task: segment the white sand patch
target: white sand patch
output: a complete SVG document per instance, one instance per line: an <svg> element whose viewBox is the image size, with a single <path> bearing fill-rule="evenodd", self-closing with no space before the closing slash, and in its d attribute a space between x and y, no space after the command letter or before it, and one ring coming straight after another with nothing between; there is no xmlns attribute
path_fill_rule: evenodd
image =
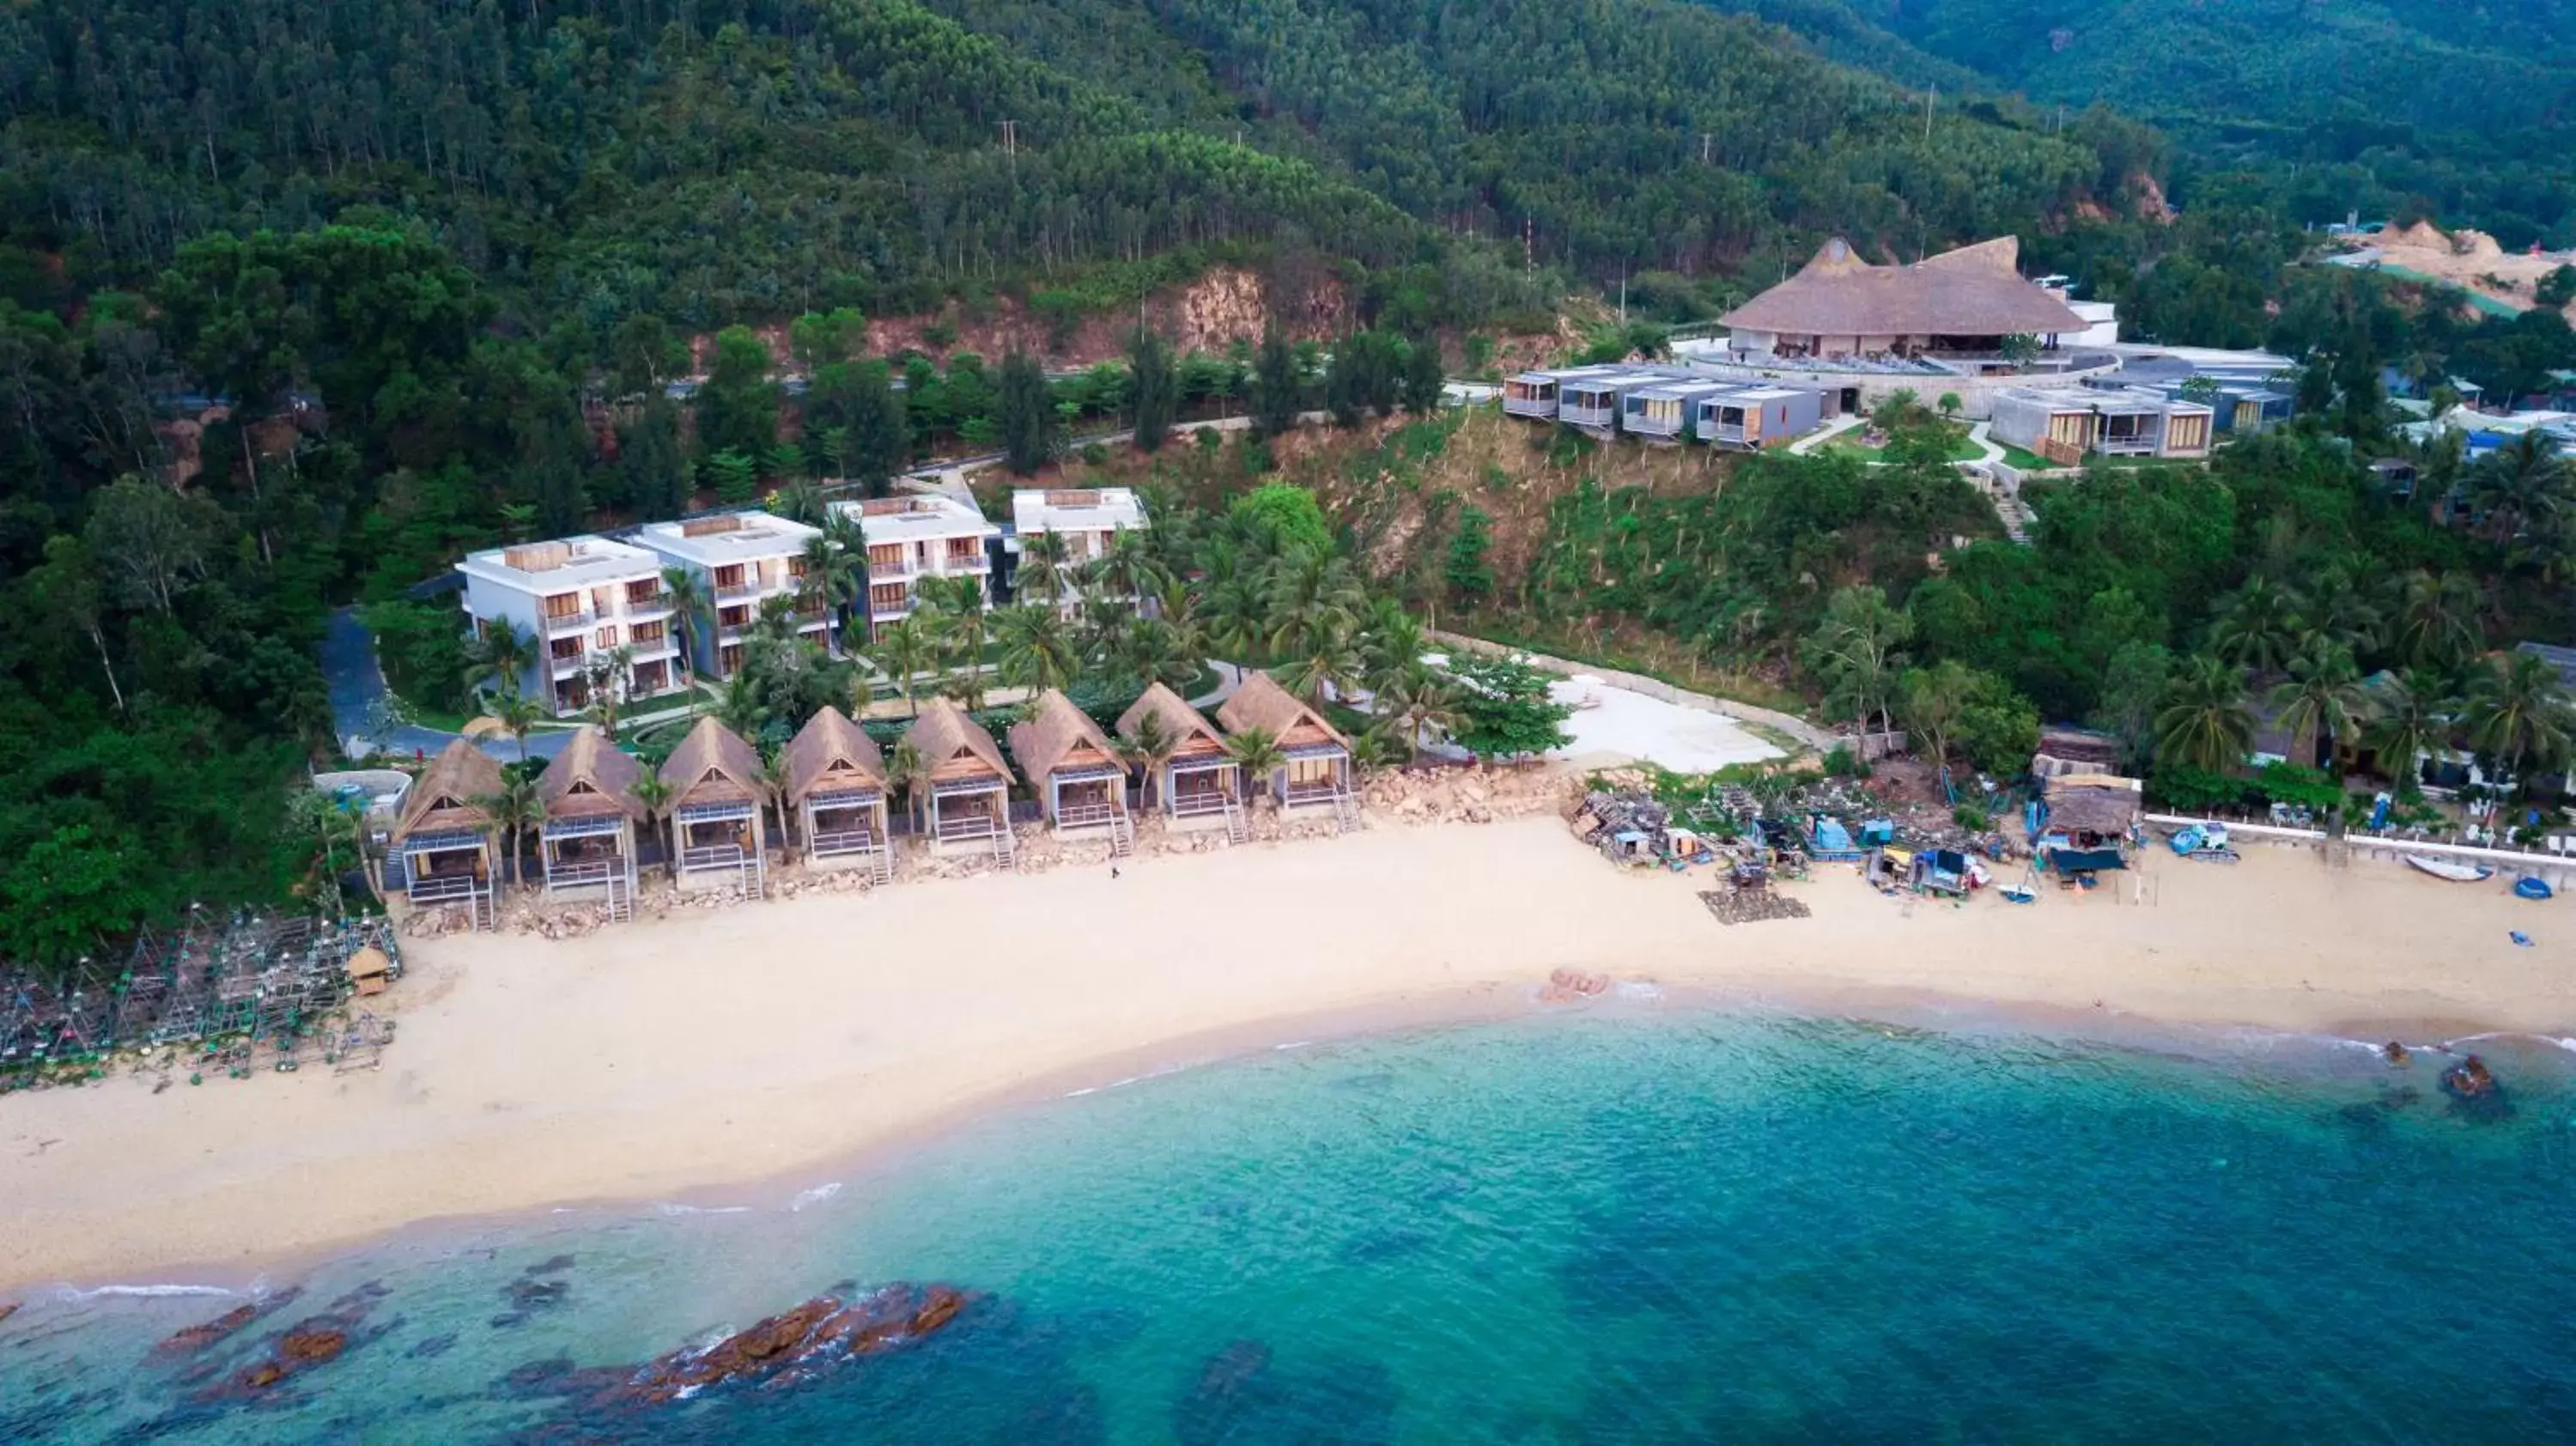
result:
<svg viewBox="0 0 2576 1446"><path fill-rule="evenodd" d="M1574 741L1549 756L1587 767L1634 761L1650 762L1679 773L1706 773L1731 765L1783 757L1783 752L1725 715L1672 704L1583 675L1552 684L1551 694L1557 701L1582 704L1565 725Z"/></svg>

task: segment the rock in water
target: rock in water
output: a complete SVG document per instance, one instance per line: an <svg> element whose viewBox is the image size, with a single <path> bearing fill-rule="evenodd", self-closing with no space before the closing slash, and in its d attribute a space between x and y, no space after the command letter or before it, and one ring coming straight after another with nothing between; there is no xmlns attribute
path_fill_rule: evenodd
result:
<svg viewBox="0 0 2576 1446"><path fill-rule="evenodd" d="M2491 1071L2480 1056L2472 1054L2443 1073L2441 1082L2445 1090L2460 1099L2469 1100L2483 1099L2495 1094L2498 1086Z"/></svg>
<svg viewBox="0 0 2576 1446"><path fill-rule="evenodd" d="M797 1384L840 1362L902 1348L949 1325L975 1297L950 1286L893 1285L853 1300L829 1294L816 1297L702 1349L682 1349L636 1367L564 1369L549 1361L512 1373L513 1385L554 1394L585 1397L584 1411L631 1410L660 1406L688 1398L710 1386L745 1384L767 1387Z"/></svg>
<svg viewBox="0 0 2576 1446"><path fill-rule="evenodd" d="M2392 1068L2405 1068L2410 1062L2412 1056L2400 1042L2392 1040L2385 1045L2381 1051L2385 1060Z"/></svg>

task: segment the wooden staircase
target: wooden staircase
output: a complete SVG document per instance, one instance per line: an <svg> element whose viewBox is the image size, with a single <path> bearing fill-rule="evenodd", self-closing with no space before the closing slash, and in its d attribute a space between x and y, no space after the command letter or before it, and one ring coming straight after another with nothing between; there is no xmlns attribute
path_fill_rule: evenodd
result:
<svg viewBox="0 0 2576 1446"><path fill-rule="evenodd" d="M873 887L892 884L894 876L893 852L890 844L882 843L868 854L868 870Z"/></svg>
<svg viewBox="0 0 2576 1446"><path fill-rule="evenodd" d="M1346 833L1357 831L1363 827L1360 807L1355 794L1346 790L1335 793L1334 798L1335 811L1339 832Z"/></svg>
<svg viewBox="0 0 2576 1446"><path fill-rule="evenodd" d="M1128 858L1134 853L1135 833L1132 818L1124 807L1120 806L1112 811L1110 823L1110 842L1113 859Z"/></svg>
<svg viewBox="0 0 2576 1446"><path fill-rule="evenodd" d="M994 855L999 865L1013 872L1019 872L1019 861L1014 830L1006 820L992 835Z"/></svg>
<svg viewBox="0 0 2576 1446"><path fill-rule="evenodd" d="M634 891L627 876L620 870L612 869L606 880L606 908L611 922L627 922L632 920L635 910Z"/></svg>
<svg viewBox="0 0 2576 1446"><path fill-rule="evenodd" d="M1250 836L1247 814L1240 800L1229 797L1225 801L1224 814L1227 834L1230 844L1239 846L1249 842Z"/></svg>

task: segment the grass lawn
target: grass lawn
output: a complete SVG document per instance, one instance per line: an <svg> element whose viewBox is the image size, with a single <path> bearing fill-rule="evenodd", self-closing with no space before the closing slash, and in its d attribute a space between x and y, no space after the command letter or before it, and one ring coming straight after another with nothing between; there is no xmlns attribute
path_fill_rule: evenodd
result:
<svg viewBox="0 0 2576 1446"><path fill-rule="evenodd" d="M2004 463L2020 471L2050 470L2056 465L2045 458L2016 446L1998 441L1996 445L2002 449Z"/></svg>
<svg viewBox="0 0 2576 1446"><path fill-rule="evenodd" d="M1856 439L1866 429L1855 429L1826 442L1818 451L1846 453L1869 463L1881 463L1886 461L1883 448L1864 445ZM1948 455L1949 460L1961 462L1982 460L1983 449L1969 437L1965 430L1953 430Z"/></svg>
<svg viewBox="0 0 2576 1446"><path fill-rule="evenodd" d="M1206 696L1222 684L1222 677L1213 665L1203 663L1198 673L1185 688L1178 690L1185 701L1195 700Z"/></svg>

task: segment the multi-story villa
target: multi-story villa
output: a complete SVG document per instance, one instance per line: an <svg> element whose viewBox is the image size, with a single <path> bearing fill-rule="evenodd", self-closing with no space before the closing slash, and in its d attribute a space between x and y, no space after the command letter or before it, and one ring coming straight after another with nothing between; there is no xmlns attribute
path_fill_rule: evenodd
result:
<svg viewBox="0 0 2576 1446"><path fill-rule="evenodd" d="M923 578L969 576L976 580L988 605L992 598L986 543L1001 533L972 503L943 494L920 494L832 504L838 513L858 520L866 543L869 584L868 612L872 623L889 623L910 615L918 604L918 584Z"/></svg>
<svg viewBox="0 0 2576 1446"><path fill-rule="evenodd" d="M696 628L696 668L704 677L728 678L740 667L747 635L766 601L782 596L794 601L797 632L836 652L838 644L825 601L804 594L808 544L822 535L818 528L755 510L645 525L636 541L672 566L696 575L713 614Z"/></svg>
<svg viewBox="0 0 2576 1446"><path fill-rule="evenodd" d="M590 704L594 683L617 688L627 701L675 692L685 685L671 598L661 581L662 557L648 549L592 535L474 552L456 566L466 579L465 608L478 637L503 620L535 642L534 659L519 679L522 695L547 702L558 715L577 714Z"/></svg>
<svg viewBox="0 0 2576 1446"><path fill-rule="evenodd" d="M1149 523L1134 490L1120 487L1083 489L1024 489L1013 492L1014 550L1024 558L1028 539L1049 534L1063 539L1060 565L1066 570L1059 600L1068 609L1082 598L1080 578L1086 568L1111 550L1120 531L1145 529ZM1131 600L1121 597L1103 600L1121 602Z"/></svg>

